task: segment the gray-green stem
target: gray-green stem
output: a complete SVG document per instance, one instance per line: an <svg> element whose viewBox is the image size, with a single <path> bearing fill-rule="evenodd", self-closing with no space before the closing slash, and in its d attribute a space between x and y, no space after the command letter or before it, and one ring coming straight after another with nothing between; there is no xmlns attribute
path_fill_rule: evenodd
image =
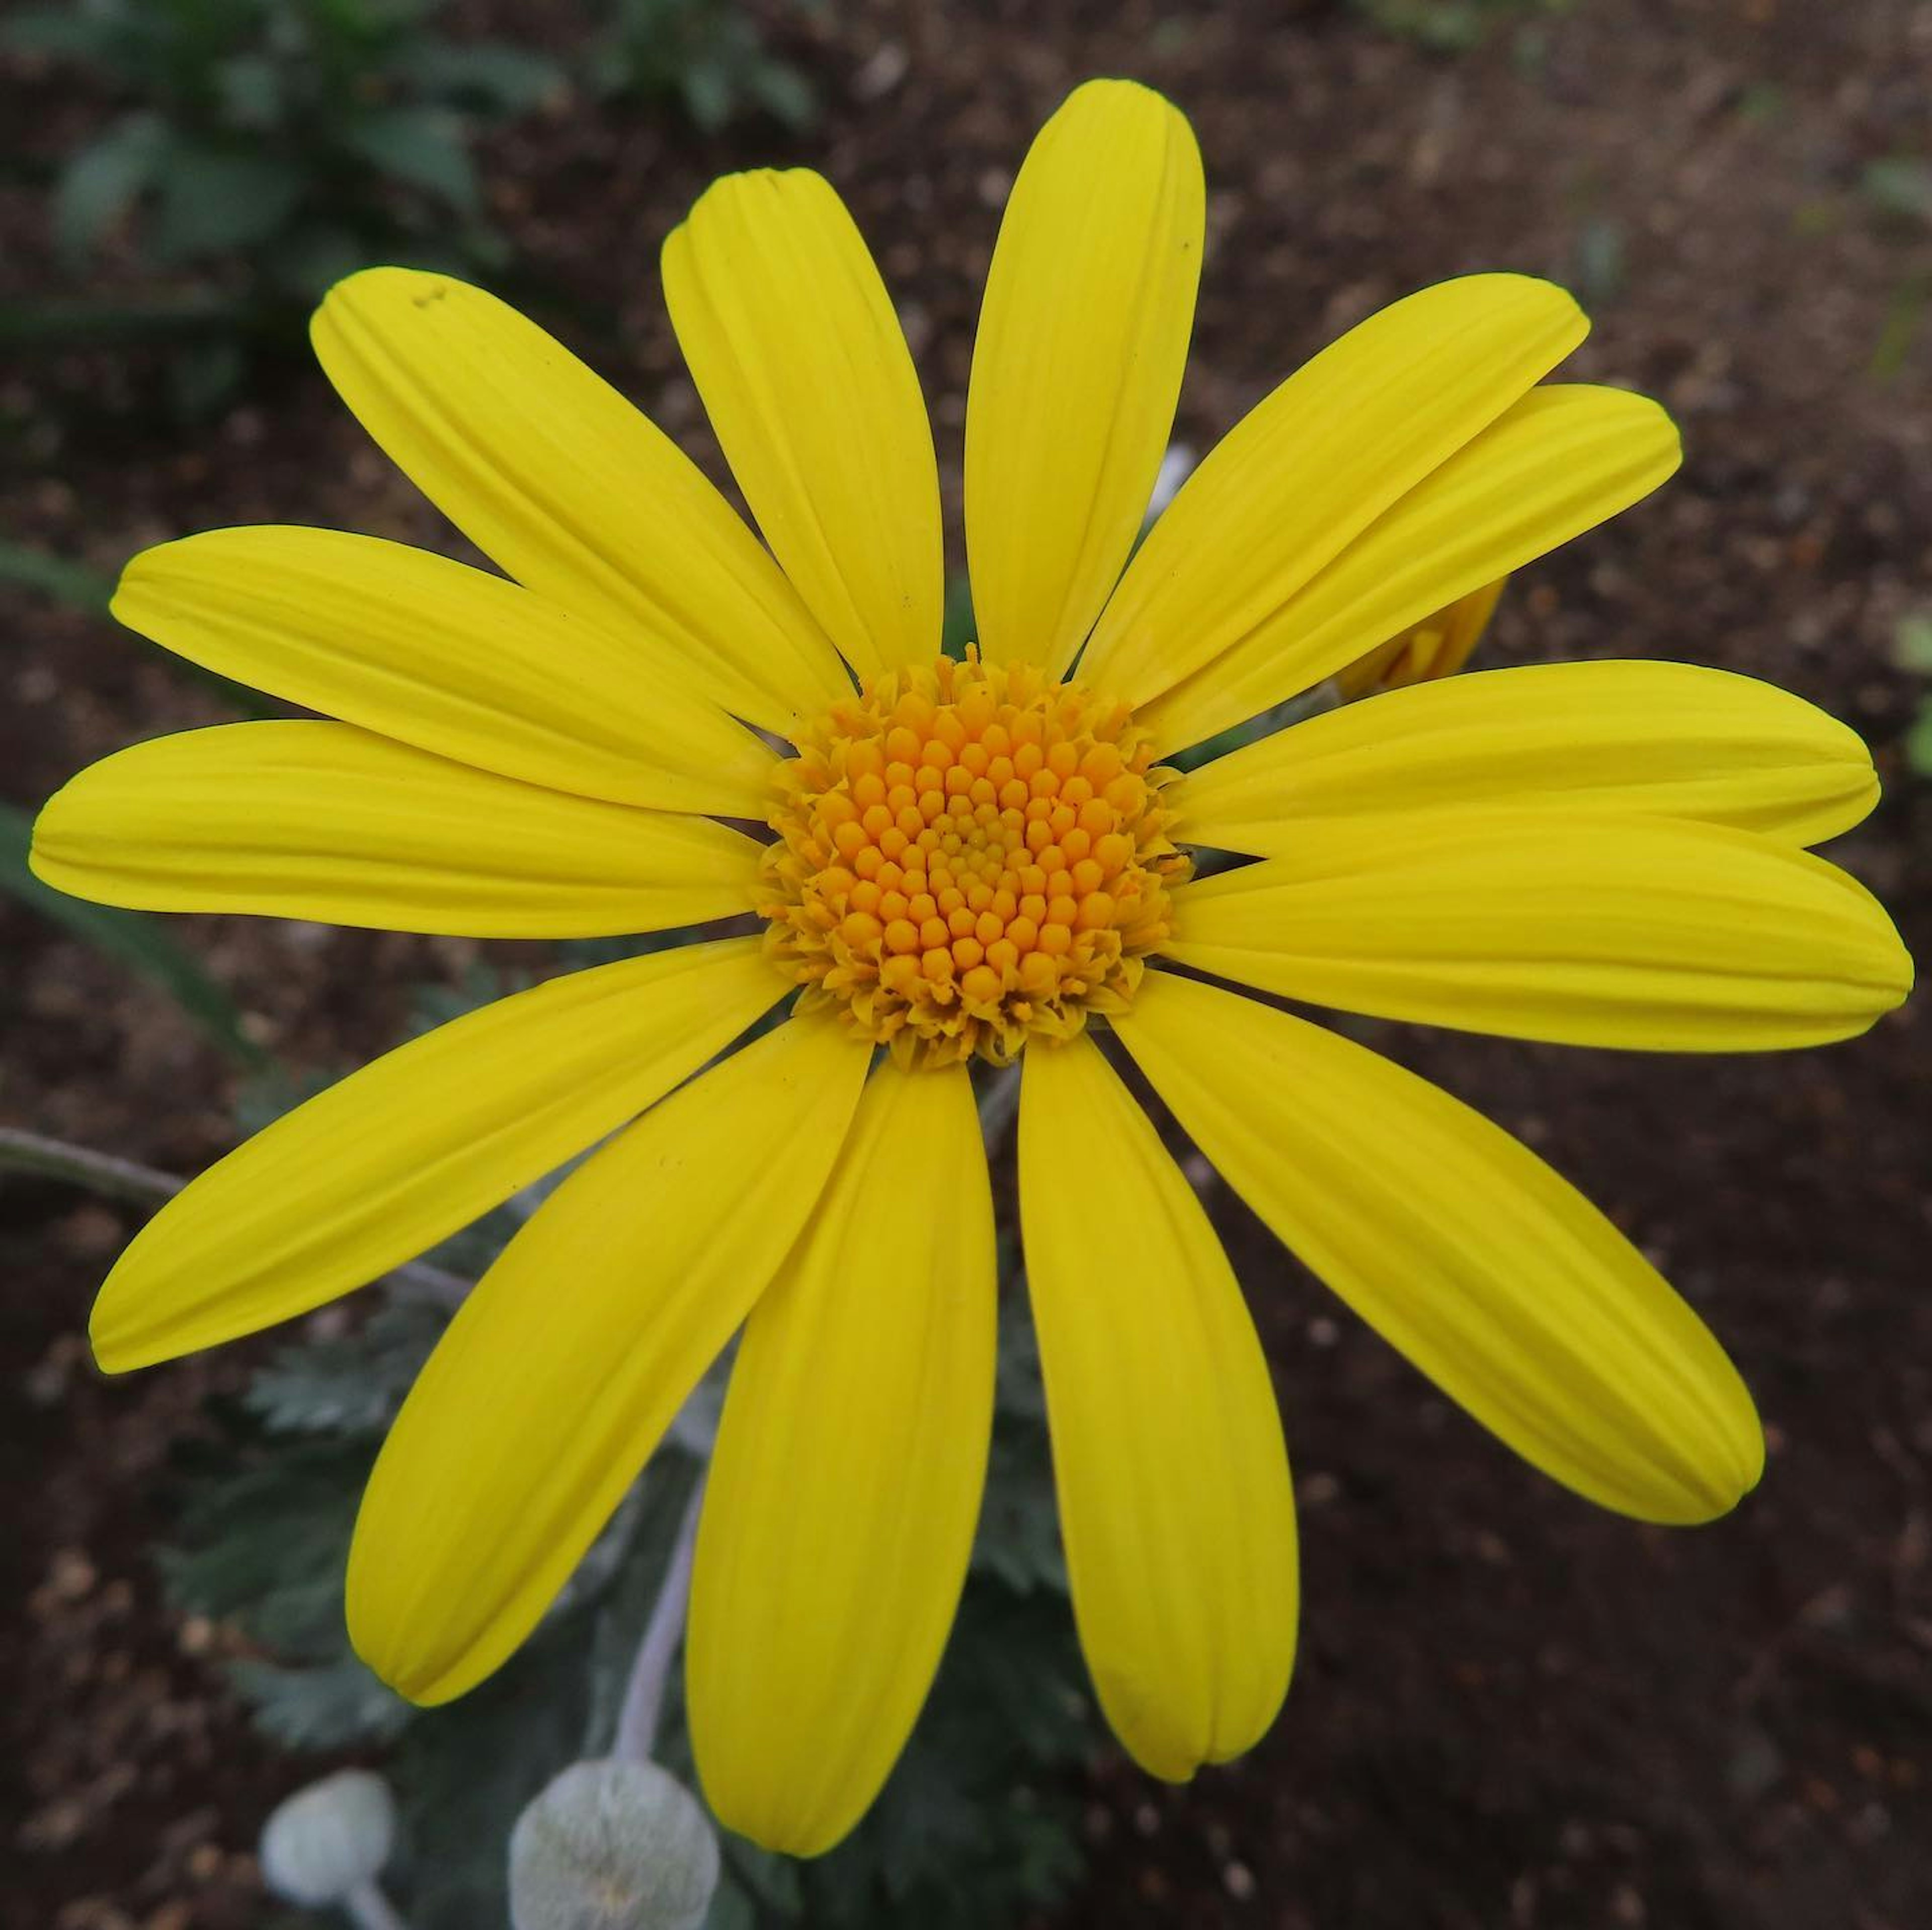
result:
<svg viewBox="0 0 1932 1930"><path fill-rule="evenodd" d="M181 1191L187 1182L160 1170L25 1130L0 1127L0 1169L64 1180L104 1196L150 1207L162 1206ZM416 1261L395 1268L386 1277L395 1286L445 1306L459 1305L469 1293L472 1283L441 1268Z"/></svg>

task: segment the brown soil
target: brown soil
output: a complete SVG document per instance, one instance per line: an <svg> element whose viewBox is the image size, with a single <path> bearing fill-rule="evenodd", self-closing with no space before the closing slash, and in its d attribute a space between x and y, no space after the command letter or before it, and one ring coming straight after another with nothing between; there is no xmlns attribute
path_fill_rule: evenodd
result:
<svg viewBox="0 0 1932 1930"><path fill-rule="evenodd" d="M1689 460L1664 496L1526 575L1498 625L1497 659L1636 654L1713 663L1768 676L1852 721L1876 747L1888 799L1835 855L1886 898L1917 950L1932 942L1932 803L1895 751L1918 692L1889 660L1898 619L1932 596L1932 232L1882 214L1858 186L1869 163L1926 150L1932 11L1922 0L1579 0L1454 59L1374 30L1340 0L1244 0L1210 10L1010 0L968 8L926 0L781 21L830 103L816 136L700 140L656 115L563 109L503 139L491 157L495 198L538 310L696 450L711 454L661 310L655 245L711 174L751 160L798 158L846 190L904 307L949 470L956 472L972 320L1000 204L1028 134L1072 82L1095 71L1144 76L1193 115L1210 171L1210 249L1180 433L1199 448L1338 328L1412 286L1467 268L1519 268L1577 285L1598 324L1574 371L1660 394L1683 422ZM1764 1486L1730 1522L1692 1535L1646 1530L1595 1514L1522 1470L1307 1281L1225 1194L1216 1201L1275 1360L1304 1511L1304 1658L1283 1719L1249 1759L1173 1791L1102 1763L1090 1791L1093 1875L1064 1923L1467 1930L1914 1930L1932 1908L1932 1314L1925 1285L1932 1029L1910 1008L1861 1043L1802 1056L1708 1062L1534 1049L1384 1026L1376 1041L1522 1134L1634 1233L1724 1335L1760 1398L1774 1447ZM110 1385L93 1374L80 1339L89 1293L130 1222L68 1189L8 1181L0 1196L0 1353L4 1353L15 1737L2 1922L73 1930L219 1930L261 1920L247 1848L290 1771L254 1744L197 1656L209 1632L168 1622L145 1558L167 1443L230 1364L214 1360ZM206 430L168 428L140 362L80 355L0 374L0 528L106 571L147 542L204 526L276 519L338 524L448 546L449 532L370 450L314 370L296 365ZM5 910L8 1118L182 1170L227 1143L224 1065L158 996L16 912ZM221 712L112 626L26 601L10 616L0 715L7 795L28 804L106 750ZM215 919L182 925L275 1049L302 1063L341 1063L397 1036L406 986L455 972L476 947ZM20 67L0 74L0 104L29 151L49 154L83 110ZM58 286L29 193L0 182L0 240L12 291Z"/></svg>

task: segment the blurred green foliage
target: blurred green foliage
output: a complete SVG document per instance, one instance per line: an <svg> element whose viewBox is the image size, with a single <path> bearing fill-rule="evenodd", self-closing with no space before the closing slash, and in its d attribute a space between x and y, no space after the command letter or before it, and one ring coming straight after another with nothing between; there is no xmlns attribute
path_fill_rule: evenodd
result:
<svg viewBox="0 0 1932 1930"><path fill-rule="evenodd" d="M73 0L16 14L4 28L4 45L79 67L116 97L121 110L101 132L65 159L52 195L51 217L58 248L77 268L124 224L130 223L140 261L154 270L178 270L218 259L240 263L266 294L306 304L338 277L400 241L430 235L439 247L494 260L500 247L487 225L470 145L478 123L526 111L562 83L559 69L542 55L502 44L452 42L433 31L440 0Z"/></svg>
<svg viewBox="0 0 1932 1930"><path fill-rule="evenodd" d="M1922 678L1932 679L1932 614L1910 616L1900 624L1894 639L1894 658L1901 669ZM1932 694L1922 698L1916 718L1905 738L1904 748L1908 764L1920 776L1932 778Z"/></svg>
<svg viewBox="0 0 1932 1930"><path fill-rule="evenodd" d="M131 969L166 993L204 1035L242 1065L254 1067L264 1063L264 1055L245 1032L241 1014L226 991L160 921L143 914L74 898L40 882L27 862L32 832L32 815L10 805L0 804L0 894L60 925L94 950Z"/></svg>
<svg viewBox="0 0 1932 1930"><path fill-rule="evenodd" d="M1575 0L1352 0L1356 10L1384 31L1432 51L1446 53L1466 53L1482 45L1498 27L1532 22L1537 16L1559 14L1570 10Z"/></svg>
<svg viewBox="0 0 1932 1930"><path fill-rule="evenodd" d="M214 1623L223 1668L264 1735L290 1752L362 1751L382 1760L396 1787L406 1827L395 1887L413 1930L505 1930L505 1844L520 1808L561 1767L610 1749L636 1644L662 1582L698 1463L721 1406L729 1359L714 1368L529 1644L490 1682L446 1709L416 1710L387 1690L352 1653L344 1625L343 1571L358 1497L381 1439L452 1311L394 1284L369 1290L362 1310L314 1320L258 1364L238 1397L212 1410L213 1428L178 1451L175 1528L159 1560L173 1605ZM730 1837L707 1930L881 1930L916 1921L930 1930L975 1930L1018 1921L1064 1893L1082 1868L1072 1772L1099 1746L1100 1733L1075 1638L1054 1497L1042 1383L1014 1242L1009 1238L988 1486L962 1609L937 1682L904 1755L866 1821L829 1857L800 1864ZM472 1276L487 1266L548 1189L542 1182L427 1256ZM482 969L417 1001L417 1024L442 1023L520 984ZM308 1094L308 1080L244 1080L243 1125L252 1130ZM667 1767L695 1786L679 1681L674 1673L658 1753ZM589 964L598 950L560 947L560 963Z"/></svg>
<svg viewBox="0 0 1932 1930"><path fill-rule="evenodd" d="M170 284L164 297L10 305L0 313L0 340L58 349L100 340L160 344L176 409L192 415L228 401L260 344L295 337L309 307L334 280L375 260L403 259L422 266L502 265L508 250L488 220L471 149L478 127L526 111L563 82L556 64L535 52L499 43L453 41L434 31L442 0L68 0L18 13L0 27L0 46L85 72L115 104L106 124L63 160L50 194L49 217L58 252L76 275L112 241L124 237L136 268Z"/></svg>
<svg viewBox="0 0 1932 1930"><path fill-rule="evenodd" d="M603 0L604 23L590 54L589 73L593 86L603 94L675 103L702 132L716 133L734 120L762 112L796 132L811 126L818 117L818 102L809 83L796 67L770 52L758 25L734 0Z"/></svg>

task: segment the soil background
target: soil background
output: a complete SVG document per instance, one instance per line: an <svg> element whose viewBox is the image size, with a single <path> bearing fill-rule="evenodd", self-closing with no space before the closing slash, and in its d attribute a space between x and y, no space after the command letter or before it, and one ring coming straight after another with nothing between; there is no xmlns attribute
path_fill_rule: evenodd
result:
<svg viewBox="0 0 1932 1930"><path fill-rule="evenodd" d="M1597 325L1570 373L1657 394L1682 423L1686 468L1658 498L1523 574L1502 607L1489 661L1631 655L1707 662L1771 678L1850 721L1875 746L1886 799L1833 853L1887 901L1916 952L1932 949L1932 797L1898 751L1923 688L1892 661L1900 622L1932 606L1932 229L1884 209L1860 185L1874 163L1932 154L1932 5L1894 0L1586 0L1510 14L1478 51L1446 57L1334 0L1217 5L907 2L766 16L826 102L809 136L748 127L707 140L664 115L567 101L492 140L484 155L494 215L517 247L520 298L715 469L716 457L663 315L656 247L714 173L766 160L818 166L847 194L900 302L936 421L943 472L956 478L973 321L1000 208L1027 139L1072 83L1095 72L1144 78L1192 115L1209 170L1209 251L1179 436L1199 449L1336 331L1419 284L1480 268L1550 274L1578 289ZM1375 1042L1520 1133L1630 1232L1720 1331L1759 1397L1772 1444L1763 1486L1725 1524L1688 1534L1596 1514L1520 1467L1322 1293L1223 1191L1210 1192L1269 1344L1296 1464L1305 1542L1303 1659L1282 1719L1249 1758L1172 1790L1103 1760L1090 1781L1091 1875L1059 1923L1328 1930L1912 1930L1932 1921L1932 1192L1927 1149L1932 1032L1922 1005L1835 1049L1715 1061L1562 1050L1377 1026ZM40 1930L236 1930L266 1916L249 1852L266 1809L302 1772L259 1748L202 1659L211 1633L164 1614L147 1558L167 1443L235 1365L218 1356L110 1383L94 1374L82 1338L90 1294L135 1218L59 1185L0 1184L0 1466L8 1739L2 1921ZM0 529L110 574L136 549L199 528L266 520L333 524L461 550L298 358L203 427L171 426L142 358L80 352L0 370ZM231 1142L226 1065L158 993L20 911L2 907L6 1120L188 1173ZM0 793L25 806L118 745L228 713L112 625L12 594L0 645ZM275 1052L301 1066L350 1062L400 1036L406 992L496 948L224 919L178 922ZM5 145L28 160L58 154L101 104L20 61L0 69ZM0 270L8 295L68 293L26 166L0 176ZM567 37L574 9L460 7L465 25Z"/></svg>

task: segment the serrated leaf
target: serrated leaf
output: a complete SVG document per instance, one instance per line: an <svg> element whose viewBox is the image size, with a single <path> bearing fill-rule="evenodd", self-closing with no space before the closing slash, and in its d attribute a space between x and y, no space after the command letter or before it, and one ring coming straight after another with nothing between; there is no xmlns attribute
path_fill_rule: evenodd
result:
<svg viewBox="0 0 1932 1930"><path fill-rule="evenodd" d="M357 1657L349 1654L331 1663L310 1667L290 1667L261 1661L243 1660L228 1663L225 1671L232 1685L248 1704L252 1718L262 1734L284 1748L300 1752L332 1751L388 1741L400 1734L418 1712L385 1685Z"/></svg>
<svg viewBox="0 0 1932 1930"><path fill-rule="evenodd" d="M218 1462L188 1482L178 1515L176 1542L156 1554L170 1599L176 1608L226 1623L287 1665L333 1663L348 1652L342 1602L346 1557L360 1494L374 1458L374 1443L326 1437L293 1437L252 1445L232 1429Z"/></svg>
<svg viewBox="0 0 1932 1930"><path fill-rule="evenodd" d="M165 992L208 1038L237 1059L251 1066L266 1064L266 1055L246 1036L238 1007L194 956L171 937L163 925L146 914L91 903L54 890L34 876L28 865L33 820L15 806L0 805L0 892L53 922L98 952L129 967Z"/></svg>
<svg viewBox="0 0 1932 1930"><path fill-rule="evenodd" d="M422 105L386 108L368 114L341 132L342 147L392 181L429 193L466 216L480 214L480 197L462 118L446 109Z"/></svg>
<svg viewBox="0 0 1932 1930"><path fill-rule="evenodd" d="M253 247L268 241L288 223L303 196L304 175L295 164L270 157L198 145L172 148L159 174L159 205L149 245L157 261L171 265Z"/></svg>
<svg viewBox="0 0 1932 1930"><path fill-rule="evenodd" d="M386 1428L447 1324L447 1313L413 1299L394 1299L382 1303L354 1332L328 1338L304 1339L281 1348L252 1376L243 1397L244 1405L273 1432L362 1436L378 1434Z"/></svg>
<svg viewBox="0 0 1932 1930"><path fill-rule="evenodd" d="M145 111L128 115L71 158L63 169L54 192L51 211L53 235L57 250L70 265L77 265L94 249L110 228L124 217L156 178L170 151L170 132L158 114Z"/></svg>

